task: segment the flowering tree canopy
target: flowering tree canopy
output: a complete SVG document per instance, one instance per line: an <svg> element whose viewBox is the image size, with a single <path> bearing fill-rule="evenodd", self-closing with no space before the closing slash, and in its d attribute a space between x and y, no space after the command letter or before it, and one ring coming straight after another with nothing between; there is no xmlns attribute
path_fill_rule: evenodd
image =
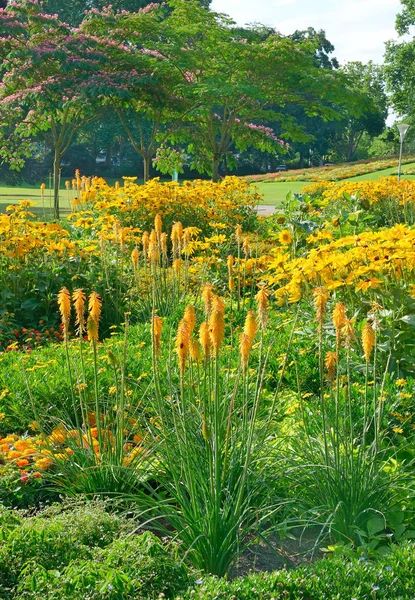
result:
<svg viewBox="0 0 415 600"><path fill-rule="evenodd" d="M174 68L168 58L157 50L158 43L163 30L162 22L165 15L165 9L155 2L134 13L116 11L111 7L102 11L91 9L81 26L81 30L99 40L107 57L106 76L113 81L121 82L125 93L121 94L115 86L108 88L103 104L111 107L116 112L125 131L134 149L143 158L144 168L144 182L148 179L151 160L159 146L163 145L169 134L180 125L187 110L180 89L185 76ZM149 79L144 91L141 82L131 75L135 72L135 65L146 62ZM124 59L120 59L119 52L124 52Z"/></svg>
<svg viewBox="0 0 415 600"><path fill-rule="evenodd" d="M219 164L224 159L230 159L232 147L241 152L251 146L272 152L284 152L290 139L305 139L304 133L294 120L282 112L282 108L291 102L303 106L307 114L333 118L337 115L323 99L342 98L341 76L328 69L320 68L314 61L313 40L293 41L274 32L264 37L262 29L239 30L231 19L203 8L196 1L170 0L165 10L165 17L160 23L160 36L148 40L148 44L157 43L151 49L159 53L171 70L180 74L181 78L175 89L175 94L181 98L181 104L187 109L181 120L186 126L171 132L170 139L174 142L187 142L194 157L193 166L212 175L217 181ZM265 122L279 122L281 133L277 136L270 128L261 125Z"/></svg>
<svg viewBox="0 0 415 600"><path fill-rule="evenodd" d="M97 109L108 95L127 96L131 86L136 92L140 85L148 92L154 79L146 68L147 60L144 54L140 63L134 56L134 64L128 61L130 56L125 47L114 42L111 58L114 62L110 64L108 54L104 51L100 38L86 34L80 29L74 29L59 20L56 15L44 15L37 0L29 2L15 2L10 4L6 10L0 10L0 56L2 60L2 81L0 85L0 98L1 138L0 156L15 169L20 169L25 158L33 152L33 143L40 139L46 140L54 150L54 203L55 217L59 218L59 180L61 160L79 129L96 116ZM129 71L129 86L125 85L125 78L117 77L117 64L123 65L122 71Z"/></svg>

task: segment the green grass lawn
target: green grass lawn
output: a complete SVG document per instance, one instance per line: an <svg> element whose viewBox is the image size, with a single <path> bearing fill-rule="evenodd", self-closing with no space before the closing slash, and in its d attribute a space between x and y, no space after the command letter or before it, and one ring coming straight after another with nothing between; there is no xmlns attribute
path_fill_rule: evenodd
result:
<svg viewBox="0 0 415 600"><path fill-rule="evenodd" d="M27 184L20 186L8 186L3 183L0 187L0 213L5 211L8 205L17 203L21 200L28 199L38 203L31 210L39 216L45 215L47 217L52 214L53 200L53 196L51 190L45 189L44 207L43 205L39 186L35 186ZM302 188L312 182L260 182L255 184L263 196L262 204L271 206L280 204L286 197L289 192L297 193L301 193ZM382 177L393 176L397 174L397 167L393 167L388 169L350 178L343 181L361 181L376 180ZM63 182L61 186L62 190L60 200L61 209L63 213L67 212L70 208L70 202L73 197L73 191L67 192ZM407 179L415 180L415 175L404 175L407 168L415 168L415 163L411 163L403 166L403 174ZM108 184L113 184L115 180L108 180Z"/></svg>
<svg viewBox="0 0 415 600"><path fill-rule="evenodd" d="M255 184L263 195L263 205L277 205L281 203L289 192L300 193L304 186L309 185L314 182L260 182ZM393 176L397 175L397 167L393 167L391 168L350 178L342 181L362 181L377 180L383 177ZM403 177L406 179L415 180L415 175L405 175L405 170L408 168L415 168L415 163L411 163L403 166L402 171Z"/></svg>

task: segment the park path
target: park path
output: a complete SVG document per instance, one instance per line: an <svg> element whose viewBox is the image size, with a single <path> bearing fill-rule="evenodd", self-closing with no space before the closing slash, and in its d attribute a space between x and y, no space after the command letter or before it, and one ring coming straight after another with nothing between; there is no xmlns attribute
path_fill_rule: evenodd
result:
<svg viewBox="0 0 415 600"><path fill-rule="evenodd" d="M269 216L275 213L275 206L269 205L258 205L257 208L257 212L259 216Z"/></svg>

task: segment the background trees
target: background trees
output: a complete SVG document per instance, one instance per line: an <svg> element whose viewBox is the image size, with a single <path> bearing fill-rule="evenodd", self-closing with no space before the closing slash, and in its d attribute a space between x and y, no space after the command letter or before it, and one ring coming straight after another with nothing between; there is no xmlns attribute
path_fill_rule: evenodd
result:
<svg viewBox="0 0 415 600"><path fill-rule="evenodd" d="M321 160L349 160L355 157L360 145L383 131L387 112L382 71L374 64L352 63L341 68L333 55L334 47L323 32L311 28L284 36L265 26L241 28L224 15L215 14L206 8L209 3L196 0L170 0L169 4L155 3L143 8L142 0L116 0L111 8L103 8L104 0L74 0L70 5L48 0L42 5L25 0L17 0L0 14L0 49L2 85L0 89L0 133L2 137L0 156L16 170L26 161L47 160L49 148L53 151L55 191L55 212L58 216L59 175L63 157L72 166L84 152L86 168L109 175L124 174L128 163L135 172L142 163L144 179L150 177L150 166L158 148L167 144L187 154L189 166L216 179L220 172L249 164L252 171L274 168L283 158L301 166ZM58 13L59 17L43 14L45 10Z"/></svg>

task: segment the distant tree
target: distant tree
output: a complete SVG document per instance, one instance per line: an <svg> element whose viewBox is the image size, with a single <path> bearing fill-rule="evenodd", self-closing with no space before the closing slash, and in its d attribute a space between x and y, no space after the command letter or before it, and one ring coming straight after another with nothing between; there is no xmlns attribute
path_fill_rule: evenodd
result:
<svg viewBox="0 0 415 600"><path fill-rule="evenodd" d="M388 101L385 91L383 68L371 62L365 64L358 62L349 62L341 70L346 77L347 82L345 91L354 95L355 101L360 110L356 113L346 109L341 109L340 113L342 117L338 124L338 128L333 146L339 156L348 161L352 160L355 156L363 135L367 134L371 139L382 133L386 126L386 120L388 113Z"/></svg>
<svg viewBox="0 0 415 600"><path fill-rule="evenodd" d="M185 106L195 105L193 109L188 111L183 121L186 126L170 135L172 142L186 142L193 157L193 164L199 171L211 174L214 180L218 179L219 164L224 160L232 162L232 149L243 151L250 147L274 153L285 153L288 140L307 139L301 127L292 116L283 113L283 108L292 103L302 106L309 116L320 116L333 119L334 111L325 101L329 98L341 100L343 88L339 79L333 71L316 66L314 54L316 43L310 40L295 42L276 33L264 35L263 28L247 30L236 29L232 19L202 9L194 1L171 0L173 10L163 22L163 34L158 49L175 68L186 74L188 84L181 87ZM269 122L278 122L280 131L278 135L268 126Z"/></svg>
<svg viewBox="0 0 415 600"><path fill-rule="evenodd" d="M313 48L316 65L328 69L339 69L339 64L338 60L330 55L334 52L335 48L331 42L327 39L325 30L320 30L316 31L314 28L310 27L305 30L297 30L292 34L288 36L288 37L295 42L302 42L307 40L312 41L314 45Z"/></svg>
<svg viewBox="0 0 415 600"><path fill-rule="evenodd" d="M403 7L402 11L397 15L396 20L396 29L400 36L409 33L410 27L415 24L415 0L401 0L401 4Z"/></svg>
<svg viewBox="0 0 415 600"><path fill-rule="evenodd" d="M411 40L406 39L403 41L390 41L386 43L385 64L385 74L388 91L391 92L391 104L398 115L413 123L415 116L415 39L413 35ZM397 15L396 22L396 28L399 35L411 34L410 28L415 24L415 0L401 0L402 8L401 13Z"/></svg>

